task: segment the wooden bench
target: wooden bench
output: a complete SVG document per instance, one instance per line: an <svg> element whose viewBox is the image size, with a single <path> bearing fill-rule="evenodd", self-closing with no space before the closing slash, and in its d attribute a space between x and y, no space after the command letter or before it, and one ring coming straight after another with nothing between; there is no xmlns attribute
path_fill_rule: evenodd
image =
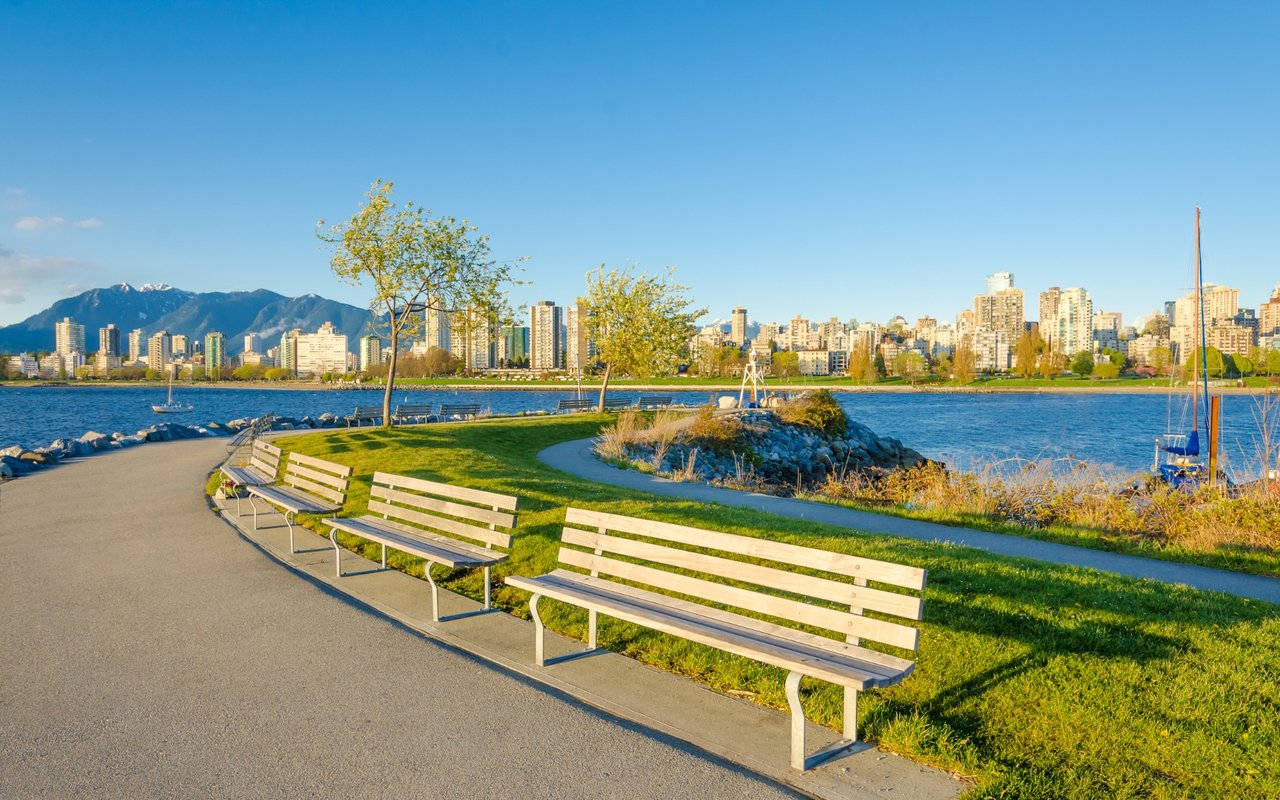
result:
<svg viewBox="0 0 1280 800"><path fill-rule="evenodd" d="M244 465L237 466L223 465L220 470L226 480L231 482L236 493L236 515L240 517L240 487L272 484L276 481L282 452L280 448L262 439L253 439L249 462Z"/></svg>
<svg viewBox="0 0 1280 800"><path fill-rule="evenodd" d="M557 402L556 412L569 411L584 411L592 409L596 405L596 401L588 399L562 399Z"/></svg>
<svg viewBox="0 0 1280 800"><path fill-rule="evenodd" d="M508 558L507 553L497 552L494 547L510 549L513 536L497 528L512 530L516 525L517 497L376 471L373 477L367 515L355 518L328 518L322 521L332 528L330 538L334 546L337 577L341 577L341 548L336 539L339 530L381 544L382 567L386 569L386 555L388 547L425 559L424 574L431 588L434 620L440 622L438 589L430 569L437 564L450 568L484 568L484 609L490 609L491 566Z"/></svg>
<svg viewBox="0 0 1280 800"><path fill-rule="evenodd" d="M672 397L668 395L644 395L639 397L636 404L638 408L642 409L651 410L670 407L672 401Z"/></svg>
<svg viewBox="0 0 1280 800"><path fill-rule="evenodd" d="M260 498L272 505L283 509L290 534L290 553L295 552L293 519L300 513L315 514L333 513L340 510L345 502L351 471L350 467L292 452L288 457L283 478L277 485L246 486L254 513L254 527L256 531L258 509L253 499Z"/></svg>
<svg viewBox="0 0 1280 800"><path fill-rule="evenodd" d="M631 401L624 398L611 397L613 398L606 397L603 406L603 411L619 411L627 408L632 405Z"/></svg>
<svg viewBox="0 0 1280 800"><path fill-rule="evenodd" d="M366 422L373 424L381 421L383 416L383 411L381 406L356 406L352 414L345 417L346 427L351 427L354 423L357 427Z"/></svg>
<svg viewBox="0 0 1280 800"><path fill-rule="evenodd" d="M572 508L567 510L559 558L561 565L587 570L589 575L561 568L540 577L507 576L505 584L532 592L530 607L535 625L535 660L544 667L544 629L537 603L545 597L588 609L588 651L596 649L597 614L603 614L786 669L785 691L792 715L790 760L793 767L803 771L851 747L856 741L856 692L896 684L913 672L913 661L860 646L861 638L911 651L918 647L919 631L914 627L864 615L864 611L920 620L924 601L920 597L868 586L868 582L924 591L926 570L767 540ZM805 720L798 693L802 675L844 686L844 740L814 755L805 757ZM727 606L770 617L771 622L718 607ZM842 639L814 634L802 629L814 627L837 633ZM754 563L700 552L708 550L771 564ZM796 567L826 573L827 577L796 573ZM630 537L699 548L698 552ZM609 580L605 575L652 590ZM701 602L669 596L668 592Z"/></svg>
<svg viewBox="0 0 1280 800"><path fill-rule="evenodd" d="M433 415L433 406L429 404L425 405L415 405L405 404L397 407L393 415L393 422L399 424L403 424L411 420L420 421L426 421Z"/></svg>
<svg viewBox="0 0 1280 800"><path fill-rule="evenodd" d="M442 404L440 410L439 414L442 419L450 419L456 417L460 419L464 419L477 416L480 412L481 408L480 404Z"/></svg>

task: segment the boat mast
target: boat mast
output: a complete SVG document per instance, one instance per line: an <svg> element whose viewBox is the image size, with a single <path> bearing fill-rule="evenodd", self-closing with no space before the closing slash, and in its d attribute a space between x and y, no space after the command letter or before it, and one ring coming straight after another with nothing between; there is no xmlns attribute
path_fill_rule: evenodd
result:
<svg viewBox="0 0 1280 800"><path fill-rule="evenodd" d="M1198 321L1200 345L1200 363L1201 378L1206 416L1206 423L1209 424L1209 402L1206 337L1201 259L1200 209L1197 205L1195 221L1195 279L1197 298ZM1195 403L1193 403L1193 419L1195 415Z"/></svg>

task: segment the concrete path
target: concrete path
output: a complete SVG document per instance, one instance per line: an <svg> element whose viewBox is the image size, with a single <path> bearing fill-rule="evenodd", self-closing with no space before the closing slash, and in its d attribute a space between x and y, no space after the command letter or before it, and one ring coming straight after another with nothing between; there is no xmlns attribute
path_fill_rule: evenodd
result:
<svg viewBox="0 0 1280 800"><path fill-rule="evenodd" d="M202 492L205 474L222 456L223 441L203 440L150 445L73 462L0 487L0 797L522 797L784 797L786 789L642 732L398 625L277 565L211 514Z"/></svg>
<svg viewBox="0 0 1280 800"><path fill-rule="evenodd" d="M769 496L701 484L677 482L632 470L619 469L602 463L591 454L592 439L560 443L539 453L538 458L547 465L588 480L661 495L751 509L854 529L862 532L884 534L925 541L948 542L1010 556L1089 568L1129 576L1188 586L1280 604L1280 579L1270 578L1066 545L861 511L817 502Z"/></svg>

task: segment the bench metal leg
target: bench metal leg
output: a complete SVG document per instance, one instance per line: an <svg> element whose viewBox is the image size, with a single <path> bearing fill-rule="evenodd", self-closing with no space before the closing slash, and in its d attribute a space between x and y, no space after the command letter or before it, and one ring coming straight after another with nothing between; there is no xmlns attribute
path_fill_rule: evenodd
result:
<svg viewBox="0 0 1280 800"><path fill-rule="evenodd" d="M387 567L387 548L385 544L382 544L381 549L381 566L384 571Z"/></svg>
<svg viewBox="0 0 1280 800"><path fill-rule="evenodd" d="M337 535L338 531L336 527L331 529L330 539L333 544L335 552L335 577L338 578L342 577L341 568L341 548L337 540Z"/></svg>
<svg viewBox="0 0 1280 800"><path fill-rule="evenodd" d="M431 588L432 600L432 618L434 622L440 622L439 607L439 594L437 585L430 571L435 564L430 561L424 561L424 574Z"/></svg>
<svg viewBox="0 0 1280 800"><path fill-rule="evenodd" d="M597 629L598 615L596 610L588 610L588 647L591 651L597 648Z"/></svg>
<svg viewBox="0 0 1280 800"><path fill-rule="evenodd" d="M249 501L253 514L253 528L256 532L258 528L258 511L254 497L252 494L249 495Z"/></svg>
<svg viewBox="0 0 1280 800"><path fill-rule="evenodd" d="M491 607L491 568L487 566L483 568L484 576L484 608L488 611Z"/></svg>
<svg viewBox="0 0 1280 800"><path fill-rule="evenodd" d="M792 768L801 771L813 768L835 756L841 754L856 745L856 712L857 690L850 687L845 687L844 710L844 739L834 743L810 756L805 755L805 727L806 723L799 692L802 673L792 671L788 673L785 683L785 691L791 714L791 730L790 761Z"/></svg>
<svg viewBox="0 0 1280 800"><path fill-rule="evenodd" d="M541 667L545 666L544 647L545 629L538 610L538 604L543 595L535 594L531 597L530 604L531 615L535 626L535 662L537 666Z"/></svg>

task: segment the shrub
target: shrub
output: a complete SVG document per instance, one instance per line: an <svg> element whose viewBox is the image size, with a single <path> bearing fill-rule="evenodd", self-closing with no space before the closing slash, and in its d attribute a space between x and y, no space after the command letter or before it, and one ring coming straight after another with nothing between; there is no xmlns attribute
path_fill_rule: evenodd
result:
<svg viewBox="0 0 1280 800"><path fill-rule="evenodd" d="M783 422L823 433L832 438L842 436L847 432L848 421L843 409L830 391L825 389L805 394L778 407L775 412Z"/></svg>
<svg viewBox="0 0 1280 800"><path fill-rule="evenodd" d="M700 449L723 455L728 455L742 449L742 442L744 427L739 419L735 416L716 417L708 406L700 412L687 431L689 442Z"/></svg>

